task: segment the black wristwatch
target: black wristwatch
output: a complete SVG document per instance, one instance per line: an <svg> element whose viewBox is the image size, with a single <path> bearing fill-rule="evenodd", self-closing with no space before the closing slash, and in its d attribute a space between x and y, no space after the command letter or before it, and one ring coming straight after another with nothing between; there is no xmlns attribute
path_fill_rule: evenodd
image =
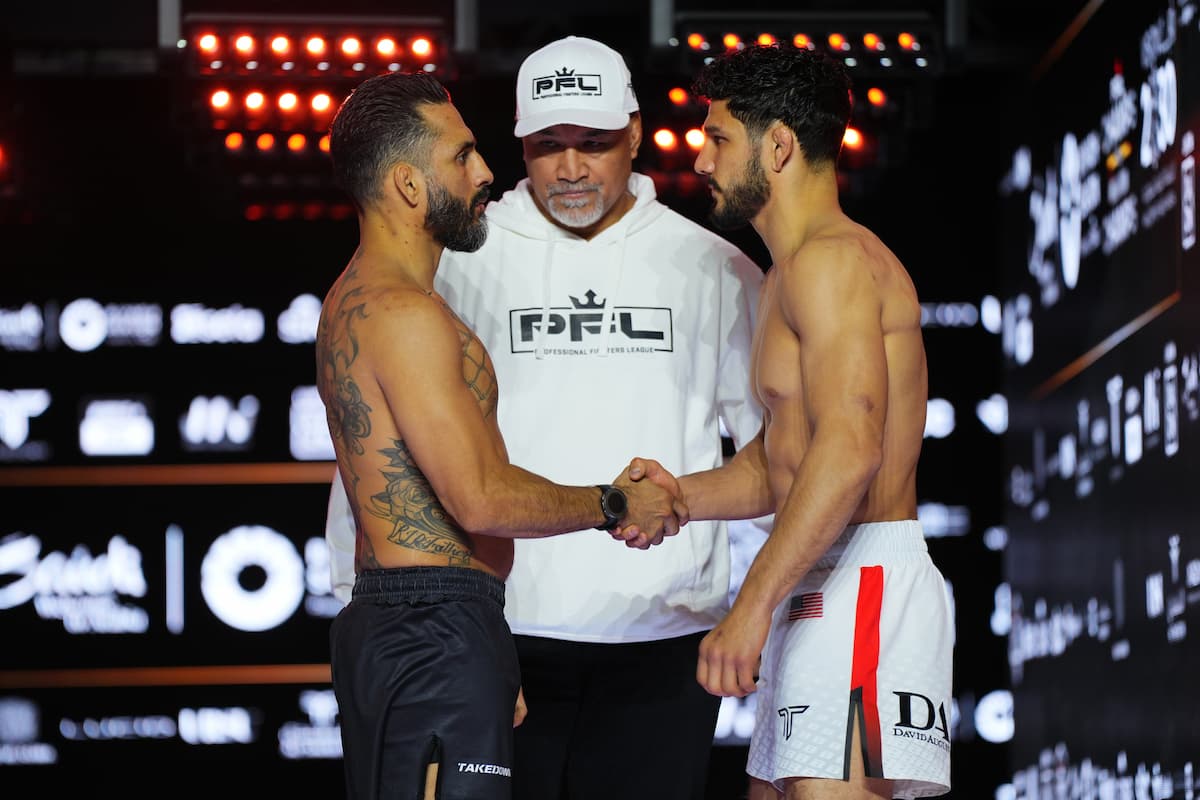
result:
<svg viewBox="0 0 1200 800"><path fill-rule="evenodd" d="M605 519L604 525L596 526L597 530L612 531L625 516L628 506L626 497L622 490L610 485L597 485L601 490L600 507Z"/></svg>

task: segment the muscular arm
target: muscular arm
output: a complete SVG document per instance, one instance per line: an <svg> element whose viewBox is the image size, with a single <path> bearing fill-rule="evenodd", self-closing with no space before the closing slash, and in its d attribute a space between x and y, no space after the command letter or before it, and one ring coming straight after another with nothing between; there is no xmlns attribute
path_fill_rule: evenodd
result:
<svg viewBox="0 0 1200 800"><path fill-rule="evenodd" d="M722 467L682 476L679 481L683 499L689 510L691 519L698 520L722 519L726 520L755 518L773 511L764 446L764 435L761 428L759 434L742 448Z"/></svg>
<svg viewBox="0 0 1200 800"><path fill-rule="evenodd" d="M453 321L436 300L411 294L373 315L371 328L363 338L379 384L402 441L404 463L419 469L446 510L463 529L473 534L511 538L537 537L587 528L603 523L596 487L564 487L510 464L497 432L481 411L478 387L463 380L463 344ZM399 454L387 451L394 463Z"/></svg>
<svg viewBox="0 0 1200 800"><path fill-rule="evenodd" d="M786 497L777 510L774 530L751 567L737 601L767 615L841 533L859 505L880 466L887 401L887 371L878 295L866 257L854 243L820 243L808 246L781 274L780 299L785 318L799 338L804 412L811 428L811 438Z"/></svg>

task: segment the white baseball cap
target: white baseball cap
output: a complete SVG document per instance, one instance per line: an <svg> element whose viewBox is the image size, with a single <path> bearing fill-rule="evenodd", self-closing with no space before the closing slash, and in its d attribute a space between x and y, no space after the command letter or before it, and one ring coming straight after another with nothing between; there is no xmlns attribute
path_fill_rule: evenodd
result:
<svg viewBox="0 0 1200 800"><path fill-rule="evenodd" d="M629 123L630 113L640 109L632 87L630 73L621 55L600 42L584 37L569 36L544 46L527 57L520 67L517 80L515 137L523 137L557 124L571 124L606 130L620 130Z"/></svg>

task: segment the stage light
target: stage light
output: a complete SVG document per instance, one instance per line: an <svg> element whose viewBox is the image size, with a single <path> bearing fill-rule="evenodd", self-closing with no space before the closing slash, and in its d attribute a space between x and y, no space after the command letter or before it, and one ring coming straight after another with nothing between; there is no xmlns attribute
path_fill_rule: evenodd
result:
<svg viewBox="0 0 1200 800"><path fill-rule="evenodd" d="M230 94L227 90L221 89L213 92L210 98L210 104L213 109L218 110L225 110L230 106L232 98Z"/></svg>
<svg viewBox="0 0 1200 800"><path fill-rule="evenodd" d="M723 36L723 44L727 50L732 50L739 49L743 47L741 39L737 34L732 33L728 33Z"/></svg>
<svg viewBox="0 0 1200 800"><path fill-rule="evenodd" d="M247 221L258 221L262 219L265 213L265 209L263 205L259 204L252 204L245 207L244 216Z"/></svg>
<svg viewBox="0 0 1200 800"><path fill-rule="evenodd" d="M295 133L289 136L287 140L287 147L291 152L296 153L303 151L307 144L307 139L303 134Z"/></svg>
<svg viewBox="0 0 1200 800"><path fill-rule="evenodd" d="M800 32L793 37L793 45L798 49L813 49L813 44L809 36Z"/></svg>
<svg viewBox="0 0 1200 800"><path fill-rule="evenodd" d="M862 149L864 145L864 138L860 131L852 127L847 127L843 139L843 145L848 149L854 151L858 151Z"/></svg>
<svg viewBox="0 0 1200 800"><path fill-rule="evenodd" d="M321 92L314 95L311 100L310 106L314 112L322 113L328 111L332 106L332 98L327 93Z"/></svg>
<svg viewBox="0 0 1200 800"><path fill-rule="evenodd" d="M411 41L409 49L416 56L423 58L430 56L433 51L433 46L431 41L425 37L419 37Z"/></svg>
<svg viewBox="0 0 1200 800"><path fill-rule="evenodd" d="M255 111L261 110L265 104L265 97L263 93L259 91L252 91L245 96L245 106L248 110Z"/></svg>
<svg viewBox="0 0 1200 800"><path fill-rule="evenodd" d="M254 52L256 44L252 36L243 34L236 37L234 43L234 47L237 52L244 56L250 55Z"/></svg>
<svg viewBox="0 0 1200 800"><path fill-rule="evenodd" d="M327 134L321 136L318 142L318 149L326 154L330 151L330 136Z"/></svg>
<svg viewBox="0 0 1200 800"><path fill-rule="evenodd" d="M298 107L299 99L297 95L293 92L285 92L278 97L278 107L285 112L289 112L293 111Z"/></svg>
<svg viewBox="0 0 1200 800"><path fill-rule="evenodd" d="M273 134L269 133L261 133L256 140L256 146L260 151L267 152L274 148L275 144L275 138Z"/></svg>
<svg viewBox="0 0 1200 800"><path fill-rule="evenodd" d="M763 33L758 36L756 41L759 45L766 46L774 45L778 42L774 35L767 33Z"/></svg>
<svg viewBox="0 0 1200 800"><path fill-rule="evenodd" d="M358 38L350 36L343 39L341 43L341 51L347 57L352 58L356 58L361 54L362 48L361 42Z"/></svg>
<svg viewBox="0 0 1200 800"><path fill-rule="evenodd" d="M849 50L849 45L844 35L837 33L833 33L829 35L827 40L830 48L834 50Z"/></svg>
<svg viewBox="0 0 1200 800"><path fill-rule="evenodd" d="M211 33L207 33L200 36L198 40L198 46L201 52L207 55L212 55L216 53L219 47L219 41L216 35Z"/></svg>
<svg viewBox="0 0 1200 800"><path fill-rule="evenodd" d="M887 99L886 95L882 90L877 87L871 87L867 93L867 99L872 105L878 107L884 105Z"/></svg>
<svg viewBox="0 0 1200 800"><path fill-rule="evenodd" d="M226 149L232 151L241 151L244 145L244 137L242 133L238 132L231 132L226 135L224 142Z"/></svg>
<svg viewBox="0 0 1200 800"><path fill-rule="evenodd" d="M306 51L312 56L317 57L324 55L327 48L326 42L322 37L316 36L308 38L305 44Z"/></svg>
<svg viewBox="0 0 1200 800"><path fill-rule="evenodd" d="M386 37L378 40L376 44L376 52L381 56L387 58L393 57L397 52L397 45L394 39Z"/></svg>
<svg viewBox="0 0 1200 800"><path fill-rule="evenodd" d="M699 151L704 144L705 138L703 131L697 128L690 128L685 134L685 140L688 146L693 150Z"/></svg>
<svg viewBox="0 0 1200 800"><path fill-rule="evenodd" d="M884 45L881 39L877 34L868 32L863 37L863 44L866 49L871 50L884 50Z"/></svg>
<svg viewBox="0 0 1200 800"><path fill-rule="evenodd" d="M687 42L689 47L695 50L705 49L707 43L704 37L698 33L690 33L687 38Z"/></svg>
<svg viewBox="0 0 1200 800"><path fill-rule="evenodd" d="M908 50L914 49L916 42L915 38L911 33L903 32L898 35L898 43L901 48Z"/></svg>
<svg viewBox="0 0 1200 800"><path fill-rule="evenodd" d="M655 143L661 150L668 151L674 151L678 146L678 140L676 134L672 131L665 128L661 128L654 133L653 138Z"/></svg>
<svg viewBox="0 0 1200 800"><path fill-rule="evenodd" d="M270 48L272 52L279 56L287 55L291 49L291 43L287 36L278 35L272 38L270 44Z"/></svg>
<svg viewBox="0 0 1200 800"><path fill-rule="evenodd" d="M675 106L683 106L688 100L688 94L686 90L680 87L674 87L668 93L668 98Z"/></svg>

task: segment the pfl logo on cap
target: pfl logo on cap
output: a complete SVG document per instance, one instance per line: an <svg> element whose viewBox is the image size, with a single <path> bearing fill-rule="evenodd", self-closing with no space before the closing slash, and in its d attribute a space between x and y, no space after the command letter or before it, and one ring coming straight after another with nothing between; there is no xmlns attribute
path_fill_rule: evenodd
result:
<svg viewBox="0 0 1200 800"><path fill-rule="evenodd" d="M563 67L552 75L535 78L533 82L532 99L541 99L562 96L598 96L603 94L601 83L601 76L597 74L576 74L574 70Z"/></svg>

